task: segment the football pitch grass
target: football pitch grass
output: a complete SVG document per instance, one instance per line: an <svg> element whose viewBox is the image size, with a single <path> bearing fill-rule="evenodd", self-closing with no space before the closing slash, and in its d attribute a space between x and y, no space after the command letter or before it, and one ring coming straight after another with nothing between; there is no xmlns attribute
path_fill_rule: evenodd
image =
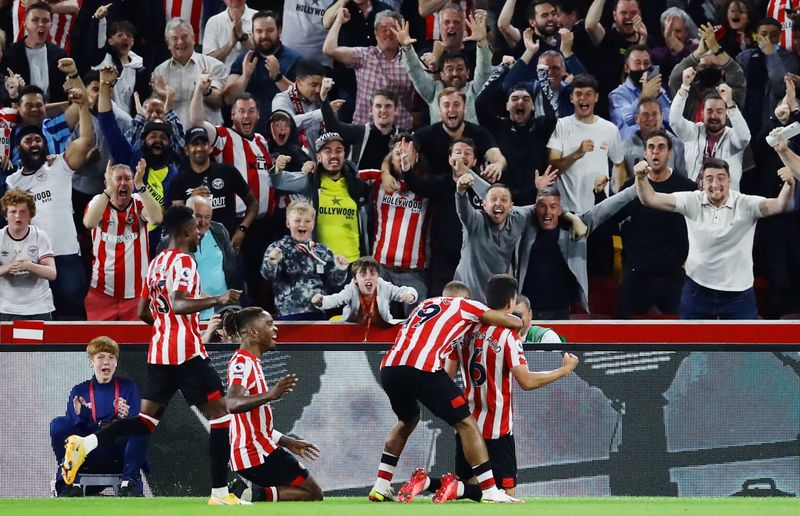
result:
<svg viewBox="0 0 800 516"><path fill-rule="evenodd" d="M0 499L0 516L26 515L73 516L101 515L114 516L143 515L184 516L265 514L283 516L316 515L327 516L386 515L440 516L501 515L562 516L602 515L623 516L681 516L688 515L709 516L800 515L800 500L796 498L636 498L618 497L596 498L526 498L523 505L483 504L467 501L451 502L444 505L433 505L428 498L419 498L410 504L388 503L371 503L365 498L329 498L321 502L307 503L261 503L246 507L215 507L207 505L207 498L156 498L122 499L109 497L59 499Z"/></svg>

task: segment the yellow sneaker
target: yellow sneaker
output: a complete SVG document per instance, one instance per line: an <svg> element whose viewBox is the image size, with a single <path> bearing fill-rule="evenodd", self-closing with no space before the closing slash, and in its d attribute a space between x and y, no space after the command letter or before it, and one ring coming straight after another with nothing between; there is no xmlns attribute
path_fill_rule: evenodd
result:
<svg viewBox="0 0 800 516"><path fill-rule="evenodd" d="M252 505L252 503L238 498L234 493L230 493L224 497L210 496L208 501L208 505Z"/></svg>
<svg viewBox="0 0 800 516"><path fill-rule="evenodd" d="M67 438L65 445L65 455L61 470L62 477L67 485L71 485L75 480L80 466L84 463L86 456L85 446L82 437L76 435L72 435Z"/></svg>

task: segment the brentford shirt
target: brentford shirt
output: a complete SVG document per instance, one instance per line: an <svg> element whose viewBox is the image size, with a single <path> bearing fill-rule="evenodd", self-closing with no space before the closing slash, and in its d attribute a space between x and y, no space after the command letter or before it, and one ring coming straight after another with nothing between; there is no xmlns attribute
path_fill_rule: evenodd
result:
<svg viewBox="0 0 800 516"><path fill-rule="evenodd" d="M781 33L780 46L791 52L793 49L793 22L786 14L786 9L796 9L800 8L800 0L770 0L767 9L767 16L776 19L781 25Z"/></svg>
<svg viewBox="0 0 800 516"><path fill-rule="evenodd" d="M442 369L445 359L453 353L454 347L458 339L480 322L479 318L489 309L479 302L461 298L438 297L426 300L417 306L400 330L394 344L384 357L381 367L410 366L425 372L434 372Z"/></svg>
<svg viewBox="0 0 800 516"><path fill-rule="evenodd" d="M104 294L119 299L131 299L137 296L142 289L143 279L147 271L148 252L147 224L143 216L144 209L143 204L138 194L134 194L132 200L125 209L117 209L109 202L104 211L97 227L92 229L93 255L91 287ZM86 211L90 210L95 203L100 202L106 195L100 194L93 198L87 206Z"/></svg>
<svg viewBox="0 0 800 516"><path fill-rule="evenodd" d="M277 196L271 182L268 171L272 164L272 160L269 153L267 139L262 135L256 132L251 139L245 138L234 130L223 126L216 126L217 135L212 154L218 161L235 167L247 183L254 196L259 202L259 216L270 214L274 211L277 200ZM237 215L242 217L247 209L242 199L237 197L236 204Z"/></svg>
<svg viewBox="0 0 800 516"><path fill-rule="evenodd" d="M48 280L29 272L10 273L10 271L0 277L0 313L18 315L44 314L54 311L53 299ZM28 232L20 239L16 239L9 234L7 226L0 230L0 266L8 265L20 254L33 263L41 264L42 260L53 256L51 241L45 232L34 226L29 226Z"/></svg>
<svg viewBox="0 0 800 516"><path fill-rule="evenodd" d="M50 41L65 50L69 56L70 44L70 36L75 20L75 15L71 14L52 13L51 20ZM14 0L12 13L16 13L13 17L13 25L14 41L22 41L25 37L25 20L26 8L22 0ZM82 7L83 0L77 0L79 8Z"/></svg>
<svg viewBox="0 0 800 516"><path fill-rule="evenodd" d="M73 220L72 191L72 180L74 173L65 160L63 154L58 154L51 166L46 163L36 172L24 175L21 169L5 179L9 189L18 188L25 190L33 196L36 204L36 214L31 223L43 229L48 236L53 235L53 251L56 256L79 254L79 248L76 229Z"/></svg>
<svg viewBox="0 0 800 516"><path fill-rule="evenodd" d="M527 361L524 355L521 341L513 330L484 324L466 336L459 350L459 360L465 387L464 393L469 402L471 411L485 439L496 439L512 433L512 387L513 377L510 370L519 365L526 365Z"/></svg>
<svg viewBox="0 0 800 516"><path fill-rule="evenodd" d="M203 0L163 0L163 5L165 20L167 23L174 18L181 18L190 23L193 29L195 36L195 42L198 43L202 42L202 28Z"/></svg>
<svg viewBox="0 0 800 516"><path fill-rule="evenodd" d="M369 169L359 171L359 177L372 184L376 215L376 230L373 257L382 265L407 269L426 269L430 218L427 199L410 191L404 181L401 181L399 190L391 194L386 193L381 185L380 170Z"/></svg>
<svg viewBox="0 0 800 516"><path fill-rule="evenodd" d="M267 456L279 447L272 439L273 424L271 407L267 404L263 404L256 408L247 412L232 414L233 418L229 430L230 447L231 451L230 463L233 470L238 471L263 464ZM253 396L267 392L268 388L260 362L251 354L245 350L237 349L228 363L228 387L235 385L240 385L244 387L246 395Z"/></svg>
<svg viewBox="0 0 800 516"><path fill-rule="evenodd" d="M187 293L187 297L197 298L201 295L200 281L194 259L189 255L173 249L168 249L158 254L150 264L140 297L148 299L150 308L154 321L153 332L148 352L148 363L159 365L178 365L196 356L207 358L207 354L202 342L199 327L199 313L183 314L179 315L174 313L170 300L170 293L181 291Z"/></svg>

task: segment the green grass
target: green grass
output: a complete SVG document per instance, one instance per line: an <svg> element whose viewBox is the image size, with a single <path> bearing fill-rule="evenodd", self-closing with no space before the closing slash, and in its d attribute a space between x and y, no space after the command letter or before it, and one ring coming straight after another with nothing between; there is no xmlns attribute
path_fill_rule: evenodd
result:
<svg viewBox="0 0 800 516"><path fill-rule="evenodd" d="M678 516L689 515L708 516L799 515L800 511L800 500L793 498L635 498L618 497L598 498L527 498L525 505L490 505L464 501L449 503L443 506L433 505L428 499L422 498L408 505L393 503L373 504L362 498L329 498L322 502L298 503L257 504L251 507L209 507L205 498L168 498L118 499L110 497L75 499L0 499L0 516L23 515L74 516L100 515L107 516L147 515L182 516L265 514L281 516L309 515L340 516L399 514L418 516L434 515L485 516L493 512L504 516L514 514L540 516L608 515L619 516Z"/></svg>

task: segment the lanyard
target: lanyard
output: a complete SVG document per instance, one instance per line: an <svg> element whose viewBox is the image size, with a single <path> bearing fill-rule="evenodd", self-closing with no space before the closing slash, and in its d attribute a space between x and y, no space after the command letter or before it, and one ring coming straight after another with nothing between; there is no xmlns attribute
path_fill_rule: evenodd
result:
<svg viewBox="0 0 800 516"><path fill-rule="evenodd" d="M315 245L312 241L307 244L299 243L295 244L295 248L301 252L307 255L318 263L324 265L325 265L325 261L317 256L313 250Z"/></svg>
<svg viewBox="0 0 800 516"><path fill-rule="evenodd" d="M89 394L91 407L92 417L93 421L98 424L96 413L96 406L94 392L94 382L90 380L89 389ZM114 414L112 419L116 419L118 411L119 391L119 381L115 377L114 382Z"/></svg>

